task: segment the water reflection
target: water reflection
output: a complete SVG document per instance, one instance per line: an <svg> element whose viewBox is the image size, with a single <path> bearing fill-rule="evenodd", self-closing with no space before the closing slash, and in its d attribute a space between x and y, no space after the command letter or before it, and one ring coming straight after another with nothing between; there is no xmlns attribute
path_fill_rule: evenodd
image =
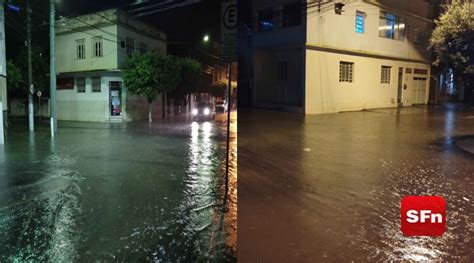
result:
<svg viewBox="0 0 474 263"><path fill-rule="evenodd" d="M472 156L461 153L452 147L444 147L443 143L445 139L471 134L473 126L468 120L461 119L455 111L443 111L435 109L402 108L397 115L395 109L300 117L285 113L260 111L254 111L238 117L241 128L239 150L240 170L245 169L240 176L239 203L243 206L239 211L239 260L250 261L256 257L269 262L282 260L301 262L341 262L428 261L471 262L474 255L474 206L472 202L474 189ZM408 195L439 195L445 197L447 202L447 232L439 238L405 237L400 230L400 199Z"/></svg>
<svg viewBox="0 0 474 263"><path fill-rule="evenodd" d="M186 262L207 261L216 255L213 236L220 231L214 220L221 212L215 208L221 200L218 192L220 186L223 137L220 123L195 123L171 122L148 126L109 127L98 124L73 124L69 127L61 126L61 133L52 141L45 129L29 135L24 126L12 132L4 153L0 152L0 230L0 262L21 261L147 261Z"/></svg>
<svg viewBox="0 0 474 263"><path fill-rule="evenodd" d="M71 261L77 258L78 236L76 232L77 223L75 218L80 212L77 198L80 193L80 188L77 182L80 176L72 169L67 167L75 162L71 157L56 154L54 143L50 144L50 149L40 149L43 154L38 154L36 146L35 134L29 134L21 155L10 154L10 158L19 158L17 162L7 159L1 173L4 177L6 183L1 192L6 194L0 199L0 231L8 238L0 240L2 247L1 254L3 259L7 261L49 260L54 261L66 260ZM27 160L22 160L25 156L27 156Z"/></svg>

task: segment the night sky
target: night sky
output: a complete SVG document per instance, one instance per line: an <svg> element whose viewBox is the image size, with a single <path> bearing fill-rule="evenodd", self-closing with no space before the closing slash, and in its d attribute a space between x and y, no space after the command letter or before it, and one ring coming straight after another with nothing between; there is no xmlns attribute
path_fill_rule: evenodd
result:
<svg viewBox="0 0 474 263"><path fill-rule="evenodd" d="M204 34L210 34L212 40L218 40L219 36L220 18L220 0L203 0L199 3L154 14L140 18L143 20L166 32L168 36L168 41L175 41L190 42L194 45L198 45ZM15 59L26 40L26 24L25 1L21 0L13 0L12 2L20 6L23 10L19 13L6 10L6 29L7 51L7 59ZM95 1L59 0L57 6L57 17L62 16L68 17L90 13L110 8L118 8L126 11L131 10L131 4L135 1L131 0L105 0ZM48 27L45 23L49 21L49 1L44 0L40 1L31 0L33 13L32 18L34 27L33 30L33 46L38 46L47 54L49 47ZM165 1L159 0L150 0L145 6ZM178 0L174 2L181 2L184 0Z"/></svg>

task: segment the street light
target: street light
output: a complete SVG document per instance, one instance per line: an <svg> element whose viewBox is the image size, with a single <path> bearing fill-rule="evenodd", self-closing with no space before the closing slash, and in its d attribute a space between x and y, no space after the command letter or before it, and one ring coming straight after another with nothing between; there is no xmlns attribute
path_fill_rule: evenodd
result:
<svg viewBox="0 0 474 263"><path fill-rule="evenodd" d="M203 40L205 43L209 42L210 38L208 34L206 34L205 36L204 34Z"/></svg>

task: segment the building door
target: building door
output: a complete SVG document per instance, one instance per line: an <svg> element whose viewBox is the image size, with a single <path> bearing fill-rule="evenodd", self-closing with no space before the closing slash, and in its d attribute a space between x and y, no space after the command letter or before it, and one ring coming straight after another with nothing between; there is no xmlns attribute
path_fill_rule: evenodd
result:
<svg viewBox="0 0 474 263"><path fill-rule="evenodd" d="M427 100L426 99L426 78L416 78L415 76L413 84L413 89L412 93L413 97L413 104L426 104Z"/></svg>
<svg viewBox="0 0 474 263"><path fill-rule="evenodd" d="M402 104L402 99L403 81L403 68L401 67L399 68L398 77L398 84L397 101L397 102L400 107Z"/></svg>
<svg viewBox="0 0 474 263"><path fill-rule="evenodd" d="M110 112L111 116L121 116L122 110L121 86L121 81L110 81L109 84L109 98Z"/></svg>

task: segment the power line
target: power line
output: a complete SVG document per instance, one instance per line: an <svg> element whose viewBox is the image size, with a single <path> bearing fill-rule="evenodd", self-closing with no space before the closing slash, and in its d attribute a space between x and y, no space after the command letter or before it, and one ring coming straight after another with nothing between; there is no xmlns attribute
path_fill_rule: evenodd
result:
<svg viewBox="0 0 474 263"><path fill-rule="evenodd" d="M130 15L133 17L141 17L150 15L156 13L166 11L172 9L178 8L194 4L199 3L202 1L200 0L185 0L180 3L176 3L176 1L167 0L166 2L162 3L154 4L150 6L140 7L134 10L129 10L130 13L134 13L138 11L143 11L145 12L134 15ZM157 7L159 8L154 10L153 11L152 9L156 7ZM146 11L147 8L152 10L150 11ZM168 4L173 4L168 6L167 7Z"/></svg>
<svg viewBox="0 0 474 263"><path fill-rule="evenodd" d="M24 28L7 13L9 12L5 12L5 17L6 15L7 20L5 20L6 22L10 21L9 25L13 28L17 30L17 32L21 33L25 38L27 37L26 33L22 30L27 30Z"/></svg>

